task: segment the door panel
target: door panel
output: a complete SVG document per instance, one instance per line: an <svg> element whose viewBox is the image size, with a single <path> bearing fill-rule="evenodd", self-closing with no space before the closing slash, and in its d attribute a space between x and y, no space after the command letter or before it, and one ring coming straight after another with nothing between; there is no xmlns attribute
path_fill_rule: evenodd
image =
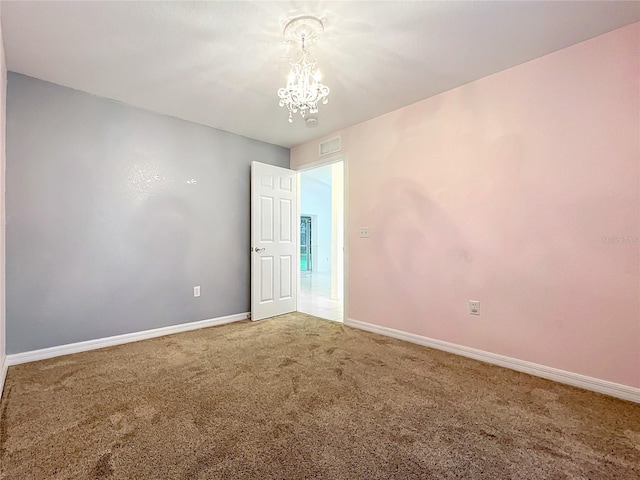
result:
<svg viewBox="0 0 640 480"><path fill-rule="evenodd" d="M261 242L273 242L273 225L274 221L273 208L273 198L261 196L260 199L260 230L259 228Z"/></svg>
<svg viewBox="0 0 640 480"><path fill-rule="evenodd" d="M291 199L280 199L280 242L292 242L293 236L292 228L293 230L292 217L293 207Z"/></svg>
<svg viewBox="0 0 640 480"><path fill-rule="evenodd" d="M296 255L297 243L296 232L297 220L295 171L256 162L252 162L251 181L251 298L252 320L257 320L294 311L296 307Z"/></svg>
<svg viewBox="0 0 640 480"><path fill-rule="evenodd" d="M291 278L292 264L292 256L280 256L280 269L281 273L280 282L280 299L283 300L290 299L293 295L293 279Z"/></svg>
<svg viewBox="0 0 640 480"><path fill-rule="evenodd" d="M266 256L262 256L259 258L260 264L260 303L271 302L274 300L273 289L274 280L273 257Z"/></svg>

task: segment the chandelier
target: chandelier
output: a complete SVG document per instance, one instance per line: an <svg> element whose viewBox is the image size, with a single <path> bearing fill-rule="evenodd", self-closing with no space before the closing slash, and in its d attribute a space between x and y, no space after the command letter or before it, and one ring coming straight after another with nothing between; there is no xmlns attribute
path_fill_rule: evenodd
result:
<svg viewBox="0 0 640 480"><path fill-rule="evenodd" d="M325 30L320 19L310 16L303 16L292 19L285 27L284 32L285 40L294 41L301 47L297 54L297 59L290 61L291 68L286 87L278 89L279 103L280 107L286 106L289 112L289 123L293 123L293 115L299 111L304 120L307 114L317 114L319 101L326 105L328 101L329 88L321 83L321 75L316 66L316 60L311 58L305 47L314 43Z"/></svg>

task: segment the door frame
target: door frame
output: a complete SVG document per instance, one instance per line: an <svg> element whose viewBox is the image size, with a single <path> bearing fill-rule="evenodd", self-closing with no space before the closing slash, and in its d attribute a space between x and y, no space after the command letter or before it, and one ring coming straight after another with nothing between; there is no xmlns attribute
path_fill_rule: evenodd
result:
<svg viewBox="0 0 640 480"><path fill-rule="evenodd" d="M300 173L310 170L339 162L343 164L343 263L342 267L343 277L343 314L342 323L346 324L348 320L349 291L348 287L349 283L348 260L349 245L348 224L348 170L348 154L340 153L319 160L301 165L292 170L296 171L297 193L296 203L298 208L298 215L300 215L301 197L301 182ZM298 267L296 277L296 310L299 310L301 273ZM300 261L300 250L299 246L300 236L300 225L297 221L297 227L296 237L298 242L297 255L297 264L299 267Z"/></svg>

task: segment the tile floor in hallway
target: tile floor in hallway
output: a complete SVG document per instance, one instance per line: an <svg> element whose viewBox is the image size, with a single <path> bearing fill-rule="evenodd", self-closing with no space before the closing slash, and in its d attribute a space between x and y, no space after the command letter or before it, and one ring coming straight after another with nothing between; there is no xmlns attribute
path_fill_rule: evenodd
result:
<svg viewBox="0 0 640 480"><path fill-rule="evenodd" d="M298 310L302 312L322 318L337 321L343 321L343 303L342 299L331 299L331 277L329 273L322 273L307 271L302 271L300 275L300 289L298 303Z"/></svg>

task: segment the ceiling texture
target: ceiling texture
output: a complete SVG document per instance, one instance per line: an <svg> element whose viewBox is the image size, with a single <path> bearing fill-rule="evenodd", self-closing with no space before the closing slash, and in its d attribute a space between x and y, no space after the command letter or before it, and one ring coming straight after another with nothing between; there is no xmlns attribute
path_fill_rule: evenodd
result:
<svg viewBox="0 0 640 480"><path fill-rule="evenodd" d="M140 107L286 147L292 147L604 33L640 20L640 2L594 1L555 2L551 1L223 1L201 2L47 2L1 1L1 15L7 66L9 70ZM317 128L308 128L298 114L290 125L286 109L278 106L277 89L285 85L294 46L286 44L282 32L288 20L301 15L313 15L323 19L325 33L309 50L323 73L323 83L330 88L329 103L319 107Z"/></svg>

